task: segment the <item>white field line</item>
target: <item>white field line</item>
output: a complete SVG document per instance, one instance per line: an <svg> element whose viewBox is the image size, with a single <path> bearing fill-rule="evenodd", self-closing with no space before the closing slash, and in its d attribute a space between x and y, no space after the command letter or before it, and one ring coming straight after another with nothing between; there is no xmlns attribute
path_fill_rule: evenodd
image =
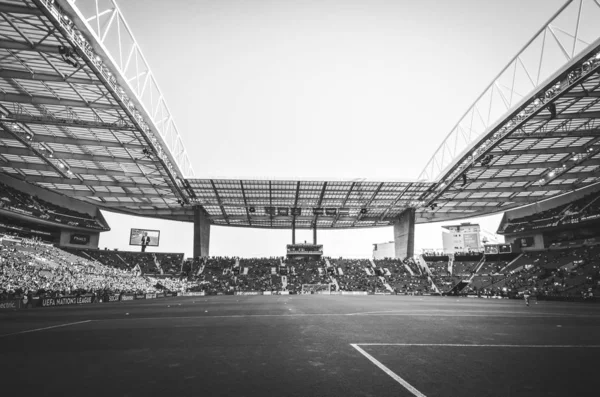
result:
<svg viewBox="0 0 600 397"><path fill-rule="evenodd" d="M401 385L412 394L417 397L426 397L426 396L402 378L396 374L372 356L362 349L356 344L350 344L354 348L374 364L383 371L389 376Z"/></svg>
<svg viewBox="0 0 600 397"><path fill-rule="evenodd" d="M429 344L425 343L359 343L354 345L367 346L389 346L412 347L486 347L509 348L600 348L600 345L526 345L504 344L445 344L443 343L439 344L433 343Z"/></svg>
<svg viewBox="0 0 600 397"><path fill-rule="evenodd" d="M206 315L190 316L168 316L146 317L140 317L130 316L118 318L109 318L97 319L102 321L113 320L149 320L172 319L211 319L234 318L290 318L299 317L322 316L355 316L358 314L328 313L308 313L286 314L262 314L248 315L244 314L236 315L211 315L210 313ZM384 315L391 316L420 317L459 317L514 318L564 318L564 315L522 315L508 314L504 315L482 314L434 313L408 313L389 313ZM569 316L570 318L575 317L582 317L589 318L589 316Z"/></svg>
<svg viewBox="0 0 600 397"><path fill-rule="evenodd" d="M553 317L557 316L564 317L587 317L585 318L600 316L600 314L581 314L581 315L569 313L551 312L538 312L516 311L497 311L491 312L484 310L474 310L460 311L463 312L458 315L456 310L429 310L426 312L399 310L376 311L350 313L344 315L427 315L427 314L431 315L432 313L436 316L452 315L453 316L478 316L485 313L485 316L502 316L506 315L524 317L535 317L542 316Z"/></svg>
<svg viewBox="0 0 600 397"><path fill-rule="evenodd" d="M93 320L86 320L84 321L75 322L71 323L68 323L52 326L34 329L5 334L0 335L0 337L5 337L13 335L28 333L41 331L56 328L63 327L80 324L85 323L92 321Z"/></svg>

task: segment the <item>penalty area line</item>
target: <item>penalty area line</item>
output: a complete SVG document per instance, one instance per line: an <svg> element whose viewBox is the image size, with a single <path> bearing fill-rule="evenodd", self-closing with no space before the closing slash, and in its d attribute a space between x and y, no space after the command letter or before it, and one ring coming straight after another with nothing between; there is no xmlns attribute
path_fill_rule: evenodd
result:
<svg viewBox="0 0 600 397"><path fill-rule="evenodd" d="M512 348L600 348L600 345L528 345L506 344L469 344L429 343L360 343L355 345L368 346L389 346L412 347L467 347Z"/></svg>
<svg viewBox="0 0 600 397"><path fill-rule="evenodd" d="M13 335L22 334L41 331L50 329L63 327L75 325L85 323L91 322L93 320L86 320L84 321L75 322L71 323L68 323L52 326L34 329L21 331L7 334L4 334L0 335L0 338L9 336Z"/></svg>
<svg viewBox="0 0 600 397"><path fill-rule="evenodd" d="M362 349L356 344L349 344L365 357L383 371L389 376L401 385L416 397L426 397L426 396L402 378L396 374L372 356Z"/></svg>

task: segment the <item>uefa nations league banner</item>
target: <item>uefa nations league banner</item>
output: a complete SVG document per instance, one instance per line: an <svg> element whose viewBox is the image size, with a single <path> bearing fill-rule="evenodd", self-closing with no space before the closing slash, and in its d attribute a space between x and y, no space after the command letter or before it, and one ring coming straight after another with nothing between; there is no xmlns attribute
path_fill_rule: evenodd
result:
<svg viewBox="0 0 600 397"><path fill-rule="evenodd" d="M94 297L90 295L86 295L82 296L68 296L56 298L41 298L41 307L58 306L70 305L83 304L90 304L94 302Z"/></svg>
<svg viewBox="0 0 600 397"><path fill-rule="evenodd" d="M262 295L262 292L258 291L237 291L236 290L235 295Z"/></svg>

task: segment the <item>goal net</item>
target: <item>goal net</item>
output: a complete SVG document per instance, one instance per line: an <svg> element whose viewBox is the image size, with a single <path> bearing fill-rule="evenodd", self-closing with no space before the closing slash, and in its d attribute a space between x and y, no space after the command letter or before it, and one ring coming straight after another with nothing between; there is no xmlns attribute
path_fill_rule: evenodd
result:
<svg viewBox="0 0 600 397"><path fill-rule="evenodd" d="M331 289L330 288L330 284L302 284L302 294L329 294Z"/></svg>

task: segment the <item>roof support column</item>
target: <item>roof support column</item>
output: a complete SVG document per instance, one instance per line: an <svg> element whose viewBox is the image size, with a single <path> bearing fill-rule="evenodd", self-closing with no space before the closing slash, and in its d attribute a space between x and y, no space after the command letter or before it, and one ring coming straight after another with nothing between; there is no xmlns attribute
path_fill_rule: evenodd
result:
<svg viewBox="0 0 600 397"><path fill-rule="evenodd" d="M194 258L203 257L209 257L210 226L210 222L203 210L200 206L194 206L194 241L193 252Z"/></svg>
<svg viewBox="0 0 600 397"><path fill-rule="evenodd" d="M293 216L292 225L292 244L296 244L296 216Z"/></svg>
<svg viewBox="0 0 600 397"><path fill-rule="evenodd" d="M313 231L313 244L316 245L317 243L317 220L315 219Z"/></svg>
<svg viewBox="0 0 600 397"><path fill-rule="evenodd" d="M415 220L415 215L416 211L415 208L408 208L402 212L394 223L394 233L395 253L395 257L401 259L409 258L414 256L414 242Z"/></svg>

